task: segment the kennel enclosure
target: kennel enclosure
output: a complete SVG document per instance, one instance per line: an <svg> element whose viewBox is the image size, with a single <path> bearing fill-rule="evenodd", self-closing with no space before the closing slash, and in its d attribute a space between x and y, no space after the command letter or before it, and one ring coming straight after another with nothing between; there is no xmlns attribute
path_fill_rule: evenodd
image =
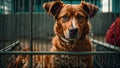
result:
<svg viewBox="0 0 120 68"><path fill-rule="evenodd" d="M90 19L90 23L92 27L91 31L89 35L92 41L94 51L92 52L49 52L50 47L52 46L51 44L51 40L54 35L53 28L54 22L55 22L52 16L48 16L43 9L41 5L45 2L53 1L51 0L0 0L0 63L0 68L6 68L9 63L15 60L15 58L19 55L30 55L30 60L29 64L31 68L32 68L32 63L34 63L32 59L32 55L52 55L59 55L68 54L73 55L77 54L82 55L94 55L94 68L119 68L120 66L120 47L115 45L113 45L106 43L105 38L105 36L106 32L112 23L116 18L120 16L120 9L118 9L120 5L120 1L118 0L108 0L108 10L107 12L103 12L102 10L104 5L104 0L85 0L85 1L96 5L99 7L99 11L96 16L92 19ZM80 0L62 0L63 2L71 4L78 4L82 1ZM20 50L26 46L30 46L30 52L26 52ZM32 50L33 47L39 48L40 51L35 52L33 51Z"/></svg>

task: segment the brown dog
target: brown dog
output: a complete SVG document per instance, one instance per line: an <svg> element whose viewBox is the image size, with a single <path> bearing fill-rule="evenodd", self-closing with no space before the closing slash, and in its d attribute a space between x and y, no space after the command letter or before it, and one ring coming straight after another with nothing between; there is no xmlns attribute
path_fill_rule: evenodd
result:
<svg viewBox="0 0 120 68"><path fill-rule="evenodd" d="M79 4L75 5L67 4L62 3L64 2L58 1L55 1L53 2L44 3L43 5L43 8L48 12L46 13L53 15L55 19L56 22L54 26L54 31L56 36L53 38L52 43L53 45L51 49L52 52L63 51L83 52L84 51L92 51L92 48L91 43L87 35L90 31L90 26L88 20L88 18L90 18L94 17L98 9L98 7L94 5L87 3L83 1ZM45 68L93 68L92 56L84 56L68 55L46 55L45 58Z"/></svg>
<svg viewBox="0 0 120 68"><path fill-rule="evenodd" d="M52 2L44 3L43 7L44 7L48 14L52 14L54 17L56 21L55 25L54 26L54 31L56 35L53 39L52 42L53 45L50 51L53 52L64 51L75 52L92 51L92 48L91 43L87 35L88 34L90 30L90 26L88 22L88 18L93 18L96 13L98 9L96 6L85 2L81 2L81 4L76 5L66 4L62 3L64 2L59 1L56 1ZM42 55L34 55L33 58L33 67L36 68L93 68L93 64L92 60L93 60L91 55L84 56L76 55L44 55L44 57L40 56ZM16 61L11 62L8 66L8 68L29 68L29 60L30 56L28 55L18 55L18 57L14 60ZM30 49L30 48L26 46L22 51L29 51ZM33 47L33 51L39 51L38 49L34 48ZM42 57L44 60L43 62Z"/></svg>
<svg viewBox="0 0 120 68"><path fill-rule="evenodd" d="M29 65L30 67L29 63L30 55L18 55L15 60L16 61L12 61L12 62L8 64L7 68L30 68ZM42 62L43 64L42 60L42 56L40 55L33 55L32 58L33 58L32 61L33 59L32 68L42 68ZM21 50L23 51L30 51L30 47L28 46L26 46L26 47ZM33 51L40 51L36 48L33 48Z"/></svg>

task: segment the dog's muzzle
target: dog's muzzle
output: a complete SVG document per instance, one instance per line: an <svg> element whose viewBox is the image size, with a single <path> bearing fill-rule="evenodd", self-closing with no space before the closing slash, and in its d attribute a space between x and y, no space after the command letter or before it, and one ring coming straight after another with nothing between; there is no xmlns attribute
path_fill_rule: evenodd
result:
<svg viewBox="0 0 120 68"><path fill-rule="evenodd" d="M79 38L78 37L78 28L72 28L68 30L69 35L69 39L72 40Z"/></svg>

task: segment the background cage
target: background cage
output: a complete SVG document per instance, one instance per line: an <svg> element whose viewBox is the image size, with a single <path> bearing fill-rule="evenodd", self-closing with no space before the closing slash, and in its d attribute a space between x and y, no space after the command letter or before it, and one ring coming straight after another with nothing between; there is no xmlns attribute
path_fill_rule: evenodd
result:
<svg viewBox="0 0 120 68"><path fill-rule="evenodd" d="M103 12L102 10L103 4L103 0L84 0L87 2L97 5L99 8L100 9L96 16L92 19L90 19L91 27L92 25L92 30L90 34L89 34L92 40L93 44L93 49L97 50L94 52L84 52L78 53L70 52L72 53L66 52L59 52L55 53L47 52L33 52L32 49L34 47L39 48L40 51L48 51L51 46L51 39L54 35L53 29L54 21L53 17L52 16L48 16L43 9L41 5L45 2L53 1L51 0L0 0L0 63L0 68L6 68L8 64L9 63L15 60L16 56L20 54L29 54L31 57L32 58L32 55L40 54L44 55L45 54L93 54L94 56L94 68L119 68L120 66L120 47L114 46L116 45L111 45L105 42L105 34L109 27L115 19L119 16L120 16L120 7L120 2L117 0L108 0L108 10L107 12ZM63 2L71 4L78 4L82 1L80 0L63 0ZM30 46L30 52L21 52L21 49L25 47L26 46ZM31 58L30 61L30 67L32 67L32 60Z"/></svg>

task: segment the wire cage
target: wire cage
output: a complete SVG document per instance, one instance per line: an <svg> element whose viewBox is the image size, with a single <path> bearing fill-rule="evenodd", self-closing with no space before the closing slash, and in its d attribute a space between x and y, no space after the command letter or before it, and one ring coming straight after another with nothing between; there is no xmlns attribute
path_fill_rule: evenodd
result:
<svg viewBox="0 0 120 68"><path fill-rule="evenodd" d="M36 55L57 55L70 54L72 55L77 54L84 55L82 54L90 55L94 55L94 61L93 59L94 67L95 68L119 68L120 66L120 47L118 46L107 43L106 44L105 37L106 33L108 29L112 23L116 18L120 16L120 7L120 1L116 0L107 0L109 1L104 3L108 4L107 8L109 10L106 12L103 11L104 2L103 2L105 0L84 0L87 2L97 5L99 8L99 10L95 17L92 19L90 19L90 23L92 27L89 35L92 41L93 49L95 51L91 52L49 52L49 48L50 49L52 45L51 42L52 38L54 35L53 28L55 20L54 20L52 16L48 16L43 9L42 6L43 3L53 1L51 0L0 0L0 68L7 68L10 63L13 63L19 55L29 55L29 63L28 63L30 68L33 68L33 64L35 60L31 59ZM82 1L80 0L61 0L65 3L72 4L78 4ZM29 52L23 51L21 51L24 47L29 46ZM33 51L32 52L33 48L37 48L37 50ZM21 68L23 67L18 67Z"/></svg>

